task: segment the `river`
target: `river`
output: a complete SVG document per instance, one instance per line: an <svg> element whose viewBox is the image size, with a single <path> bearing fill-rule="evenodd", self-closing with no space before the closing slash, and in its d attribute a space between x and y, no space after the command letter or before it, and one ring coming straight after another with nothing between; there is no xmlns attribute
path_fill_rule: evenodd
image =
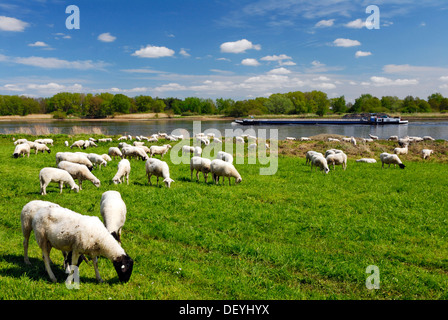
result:
<svg viewBox="0 0 448 320"><path fill-rule="evenodd" d="M181 120L119 121L69 121L44 120L31 122L17 121L0 121L0 134L25 133L37 134L52 133L68 134L81 133L101 133L107 135L124 135L124 134L149 136L154 133L161 132L189 135L200 132L212 131L223 136L234 136L243 133L253 133L258 136L275 137L276 134L279 140L288 137L294 137L298 138L312 136L319 134L335 134L360 138L368 138L370 134L377 136L381 139L386 139L394 134L400 137L409 136L431 136L436 139L448 140L448 120L426 120L412 121L404 125L292 125L270 126L242 126L230 121L216 121L212 120L204 121Z"/></svg>

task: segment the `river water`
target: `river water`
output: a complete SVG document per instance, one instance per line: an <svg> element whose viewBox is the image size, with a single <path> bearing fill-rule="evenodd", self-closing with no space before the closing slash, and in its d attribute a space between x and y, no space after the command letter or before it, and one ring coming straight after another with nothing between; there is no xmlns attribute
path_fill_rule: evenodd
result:
<svg viewBox="0 0 448 320"><path fill-rule="evenodd" d="M409 136L431 136L436 139L448 140L448 120L435 120L413 121L403 125L296 125L266 126L242 126L230 121L203 121L181 120L119 121L97 121L93 122L81 121L68 121L45 120L32 122L14 121L0 121L0 134L24 133L43 134L46 130L50 133L70 134L77 133L101 133L107 135L140 135L149 136L154 133L163 132L170 134L182 134L191 136L195 133L204 132L211 132L223 136L234 136L245 133L272 138L284 139L289 136L298 138L312 136L319 134L335 134L360 138L368 138L370 134L377 136L381 139L386 139L394 134L400 137Z"/></svg>

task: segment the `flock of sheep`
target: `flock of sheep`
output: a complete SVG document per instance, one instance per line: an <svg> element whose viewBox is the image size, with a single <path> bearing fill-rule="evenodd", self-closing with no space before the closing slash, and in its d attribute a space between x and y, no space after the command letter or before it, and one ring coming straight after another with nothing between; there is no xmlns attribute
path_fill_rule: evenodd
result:
<svg viewBox="0 0 448 320"><path fill-rule="evenodd" d="M31 231L34 231L37 242L41 249L46 270L51 280L55 283L56 279L51 269L49 253L52 247L62 251L64 258L64 267L70 275L74 272L73 266L79 266L86 254L92 258L97 280L102 281L98 271L97 256L103 255L112 261L120 281L129 281L133 267L133 261L121 246L121 231L126 219L126 206L118 191L107 191L102 194L100 210L104 223L97 217L82 215L48 201L36 200L31 201L24 206L21 213L21 222L24 239L23 243L25 263L29 264L28 251L28 243ZM169 152L171 145L167 144L160 146L154 145L146 147L143 140L155 142L162 138L172 142L183 138L179 136L174 137L164 134L158 134L147 138L138 135L132 145L122 140L129 140L130 136L121 136L117 147L110 147L107 154L101 154L81 152L56 152L56 167L43 167L39 173L40 189L41 195L46 195L46 188L51 182L58 183L61 194L65 184L78 193L82 188L82 181L87 180L98 188L102 182L91 172L95 167L99 170L113 159L119 158L116 174L111 179L114 184L129 182L131 167L130 159L145 160L145 170L150 186L152 176L163 179L166 187L170 188L172 181L168 165L162 158ZM199 173L203 174L205 183L210 172L217 185L220 177L229 179L234 178L236 185L243 180L233 164L233 155L222 151L218 152L215 159L201 158L202 150L201 146L210 144L210 138L200 134L195 137L200 146L182 146L182 153L192 155L190 162L191 181L196 171L196 180L199 181ZM311 171L315 166L327 174L331 166L341 165L344 171L347 167L347 156L342 150L330 149L323 154L312 150L306 153L306 164L311 164ZM406 168L397 155L407 154L409 143L435 139L428 137L421 138L407 137L400 139L395 135L387 140L397 141L400 145L390 153L382 153L379 157L383 167L387 164ZM52 152L47 145L53 145L53 139L40 139L32 142L24 139L14 141L15 147L12 157L29 156L30 150ZM89 140L78 140L70 145L66 140L65 147L84 149L91 147L97 147L97 143L112 142L111 138L97 139L90 138ZM427 159L433 151L422 148L422 158ZM356 162L376 163L376 159L368 158L357 159ZM343 138L343 142L347 142L356 145L356 138ZM235 143L245 143L244 137L235 137ZM363 143L379 139L370 135L370 139L363 139ZM257 147L256 143L250 143L248 149ZM301 137L300 141L309 141L311 138ZM221 139L215 138L214 142L221 143ZM288 136L285 140L297 140ZM161 159L154 158L157 154Z"/></svg>

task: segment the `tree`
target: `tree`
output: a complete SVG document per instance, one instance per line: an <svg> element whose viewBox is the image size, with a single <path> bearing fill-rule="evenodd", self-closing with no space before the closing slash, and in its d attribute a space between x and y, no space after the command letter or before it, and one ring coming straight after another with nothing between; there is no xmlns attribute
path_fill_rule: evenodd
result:
<svg viewBox="0 0 448 320"><path fill-rule="evenodd" d="M152 108L154 102L153 97L140 95L135 98L136 107L138 112L148 112L153 109Z"/></svg>
<svg viewBox="0 0 448 320"><path fill-rule="evenodd" d="M407 96L403 101L402 112L407 113L413 113L417 112L418 107L415 99L413 96Z"/></svg>
<svg viewBox="0 0 448 320"><path fill-rule="evenodd" d="M439 93L435 93L429 96L428 97L428 102L430 105L433 112L441 111L440 106L444 97Z"/></svg>
<svg viewBox="0 0 448 320"><path fill-rule="evenodd" d="M401 109L403 102L402 100L395 96L383 96L381 99L381 104L382 106L386 111L394 113Z"/></svg>
<svg viewBox="0 0 448 320"><path fill-rule="evenodd" d="M331 99L330 105L333 112L334 113L345 113L347 109L346 104L345 97L343 96L340 97Z"/></svg>
<svg viewBox="0 0 448 320"><path fill-rule="evenodd" d="M306 100L305 95L303 92L299 91L294 91L296 92L290 92L285 95L292 101L292 102L294 106L294 113L299 114L307 113L306 112Z"/></svg>
<svg viewBox="0 0 448 320"><path fill-rule="evenodd" d="M216 100L216 104L217 112L220 114L225 114L234 106L235 102L235 101L231 99L227 99L219 98L217 99Z"/></svg>
<svg viewBox="0 0 448 320"><path fill-rule="evenodd" d="M112 100L111 103L112 111L115 112L127 114L130 111L131 105L130 99L126 96L122 94L116 94Z"/></svg>
<svg viewBox="0 0 448 320"><path fill-rule="evenodd" d="M286 114L290 113L294 110L294 106L292 102L286 95L282 94L272 94L266 102L265 105L269 113L274 114Z"/></svg>

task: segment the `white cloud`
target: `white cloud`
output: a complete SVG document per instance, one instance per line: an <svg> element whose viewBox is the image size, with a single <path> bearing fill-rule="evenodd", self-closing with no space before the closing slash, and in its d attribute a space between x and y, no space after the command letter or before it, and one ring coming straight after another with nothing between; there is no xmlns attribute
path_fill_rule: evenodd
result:
<svg viewBox="0 0 448 320"><path fill-rule="evenodd" d="M172 50L166 47L160 47L156 46L148 45L146 47L136 51L131 55L136 56L143 58L153 58L168 57L173 56L175 52Z"/></svg>
<svg viewBox="0 0 448 320"><path fill-rule="evenodd" d="M389 65L385 65L383 68L383 72L390 74L419 74L436 75L440 76L444 74L448 73L448 68L441 67L419 66L415 66L407 64L400 65L390 64Z"/></svg>
<svg viewBox="0 0 448 320"><path fill-rule="evenodd" d="M48 47L48 44L45 43L41 41L35 41L37 42L28 44L28 46L33 47Z"/></svg>
<svg viewBox="0 0 448 320"><path fill-rule="evenodd" d="M281 67L279 68L273 69L268 72L268 74L290 74L291 72L291 71L285 68Z"/></svg>
<svg viewBox="0 0 448 320"><path fill-rule="evenodd" d="M416 79L399 79L393 80L389 78L383 77L373 76L369 79L371 80L371 84L375 86L401 86L416 85L420 82Z"/></svg>
<svg viewBox="0 0 448 320"><path fill-rule="evenodd" d="M252 42L247 40L248 39L244 39L233 42L226 42L221 44L220 46L221 52L232 53L243 53L247 50L252 49L257 50L261 50L261 46L252 44Z"/></svg>
<svg viewBox="0 0 448 320"><path fill-rule="evenodd" d="M159 92L174 91L185 90L188 88L184 86L177 83L169 83L155 88L154 90Z"/></svg>
<svg viewBox="0 0 448 320"><path fill-rule="evenodd" d="M103 33L99 35L97 39L100 41L105 42L114 42L116 39L116 37L111 35L111 34L107 32L108 33Z"/></svg>
<svg viewBox="0 0 448 320"><path fill-rule="evenodd" d="M241 64L247 66L259 66L260 64L256 59L250 58L246 58L241 61Z"/></svg>
<svg viewBox="0 0 448 320"><path fill-rule="evenodd" d="M29 24L25 22L15 18L3 16L0 16L0 31L22 32L24 31L24 30Z"/></svg>
<svg viewBox="0 0 448 320"><path fill-rule="evenodd" d="M333 44L338 47L349 47L358 46L362 44L359 42L360 41L348 39L343 38L339 38L335 40L334 40Z"/></svg>
<svg viewBox="0 0 448 320"><path fill-rule="evenodd" d="M33 57L26 57L28 58L19 57L11 59L11 61L20 64L50 69L77 69L81 70L96 69L102 69L109 64L102 62L94 62L90 60L85 60L71 61L63 60L56 58L48 58L31 56Z"/></svg>
<svg viewBox="0 0 448 320"><path fill-rule="evenodd" d="M372 55L372 53L371 52L357 51L355 54L355 56L356 58L368 56Z"/></svg>
<svg viewBox="0 0 448 320"><path fill-rule="evenodd" d="M156 74L165 73L164 71L160 71L143 68L139 68L141 69L122 69L121 71L129 73L133 73L150 74Z"/></svg>
<svg viewBox="0 0 448 320"><path fill-rule="evenodd" d="M291 57L284 54L280 54L282 55L277 55L267 56L260 58L260 60L267 61L278 61L285 60L289 60L293 59Z"/></svg>
<svg viewBox="0 0 448 320"><path fill-rule="evenodd" d="M360 29L367 26L365 20L360 19L356 19L356 20L350 22L344 25L346 27L351 28Z"/></svg>
<svg viewBox="0 0 448 320"><path fill-rule="evenodd" d="M322 20L316 23L315 26L316 27L330 27L334 25L334 23L335 19L330 19L328 20Z"/></svg>
<svg viewBox="0 0 448 320"><path fill-rule="evenodd" d="M292 61L285 61L281 60L280 62L279 60L279 65L284 66L292 66L296 65L296 63Z"/></svg>
<svg viewBox="0 0 448 320"><path fill-rule="evenodd" d="M446 81L448 81L448 76L442 76L438 79L445 82Z"/></svg>
<svg viewBox="0 0 448 320"><path fill-rule="evenodd" d="M185 50L187 49L181 48L180 52L179 50L179 54L180 54L185 57L190 57L191 55Z"/></svg>

